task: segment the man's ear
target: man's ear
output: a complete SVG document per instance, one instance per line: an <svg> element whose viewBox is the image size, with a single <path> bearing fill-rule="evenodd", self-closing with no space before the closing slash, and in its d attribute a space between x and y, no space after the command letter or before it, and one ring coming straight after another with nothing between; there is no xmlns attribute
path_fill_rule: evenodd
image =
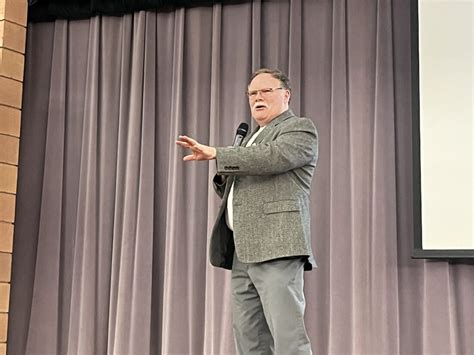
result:
<svg viewBox="0 0 474 355"><path fill-rule="evenodd" d="M291 98L291 92L289 90L285 90L286 103L287 102L288 104Z"/></svg>

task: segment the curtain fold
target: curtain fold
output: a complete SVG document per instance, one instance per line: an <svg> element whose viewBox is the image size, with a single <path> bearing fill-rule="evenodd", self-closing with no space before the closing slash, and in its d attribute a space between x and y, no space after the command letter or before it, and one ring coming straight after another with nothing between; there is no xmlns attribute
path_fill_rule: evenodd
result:
<svg viewBox="0 0 474 355"><path fill-rule="evenodd" d="M51 93L48 98L47 126L45 139L44 168L41 191L42 195L39 210L40 215L37 233L37 243L36 256L34 260L35 276L33 283L33 292L31 300L31 310L28 329L26 333L28 337L26 352L32 352L31 343L39 343L35 350L43 352L48 349L43 348L42 339L49 338L54 344L58 344L58 327L60 294L61 285L60 280L60 266L63 222L56 217L63 214L63 195L64 187L63 176L65 143L64 141L66 110L66 71L55 71L51 76ZM67 59L67 24L63 22L54 27L55 40L52 51L52 67L64 67ZM42 323L42 327L34 326Z"/></svg>
<svg viewBox="0 0 474 355"><path fill-rule="evenodd" d="M119 17L98 16L87 20L29 24L27 48L8 342L8 354L235 354L232 333L230 273L209 265L207 255L208 240L220 202L209 183L216 171L215 163L182 163L183 152L174 142L181 133L218 147L230 145L239 122L252 124L245 92L249 75L259 67L278 67L289 74L294 89L290 105L298 115L310 117L318 128L320 156L313 184L311 206L313 247L319 268L305 274L306 321L315 354L466 354L474 352L473 265L413 260L410 256L413 238L412 185L410 29L410 1L368 0L359 1L259 0L161 12L145 11Z"/></svg>
<svg viewBox="0 0 474 355"><path fill-rule="evenodd" d="M331 12L332 17L330 49L331 53L329 70L330 74L329 102L331 121L328 128L329 133L327 149L328 159L327 170L331 188L325 194L323 198L329 201L328 211L324 217L328 222L328 228L325 232L327 236L334 235L351 236L352 223L339 223L340 220L352 221L351 213L352 197L344 188L350 186L351 174L349 96L347 81L348 68L347 53L347 11L345 2L334 2ZM351 343L338 341L343 334L351 339L354 333L350 322L339 314L351 315L353 304L351 295L353 286L351 282L337 282L337 275L346 275L350 281L353 277L353 270L342 263L329 263L330 260L352 260L352 238L328 239L325 253L328 257L321 261L321 264L328 263L328 271L326 277L327 291L325 295L327 302L322 320L328 324L328 330L324 333L328 344L325 350L327 354L351 353L352 349Z"/></svg>

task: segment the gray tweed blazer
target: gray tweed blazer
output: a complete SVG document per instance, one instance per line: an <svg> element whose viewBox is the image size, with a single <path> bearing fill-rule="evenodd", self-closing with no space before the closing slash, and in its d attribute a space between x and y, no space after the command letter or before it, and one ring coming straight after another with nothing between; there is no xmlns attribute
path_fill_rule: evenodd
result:
<svg viewBox="0 0 474 355"><path fill-rule="evenodd" d="M309 202L311 181L318 157L318 134L311 119L297 117L289 110L284 112L269 123L249 148L244 146L258 128L244 139L241 147L216 148L217 173L213 181L216 192L222 199L217 218L213 228L210 243L210 260L212 265L228 269L232 268L234 249L240 261L247 263L255 263L282 257L301 256L307 257L305 269L311 269L315 262L311 247ZM228 193L233 182L234 184L233 211L233 232L227 227L225 216Z"/></svg>

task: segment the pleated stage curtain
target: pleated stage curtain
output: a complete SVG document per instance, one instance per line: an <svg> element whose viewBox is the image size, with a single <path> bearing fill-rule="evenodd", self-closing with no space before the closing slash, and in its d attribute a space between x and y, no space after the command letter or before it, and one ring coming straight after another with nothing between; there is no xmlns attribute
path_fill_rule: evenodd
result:
<svg viewBox="0 0 474 355"><path fill-rule="evenodd" d="M8 344L8 354L234 354L230 301L230 272L210 267L207 256L208 237L220 202L209 183L216 170L214 162L182 163L183 151L174 144L178 135L184 133L211 145L228 146L240 121L251 122L245 91L250 72L261 67L278 67L289 74L293 87L291 106L295 113L312 119L319 130L320 156L313 184L311 205L313 245L319 268L305 274L307 303L306 318L314 354L474 354L474 266L410 259L413 238L411 109L410 0L368 0L352 1L272 0L189 8L166 12L140 12L119 17L96 16L90 19L29 24L28 33L15 232Z"/></svg>

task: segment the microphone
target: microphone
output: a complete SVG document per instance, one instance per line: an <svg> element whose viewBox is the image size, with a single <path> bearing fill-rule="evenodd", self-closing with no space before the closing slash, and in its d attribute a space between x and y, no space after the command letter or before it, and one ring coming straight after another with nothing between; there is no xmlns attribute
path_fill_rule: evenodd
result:
<svg viewBox="0 0 474 355"><path fill-rule="evenodd" d="M243 140L247 134L248 130L249 127L247 123L243 122L242 122L237 129L233 144L233 147L237 147L240 146Z"/></svg>

